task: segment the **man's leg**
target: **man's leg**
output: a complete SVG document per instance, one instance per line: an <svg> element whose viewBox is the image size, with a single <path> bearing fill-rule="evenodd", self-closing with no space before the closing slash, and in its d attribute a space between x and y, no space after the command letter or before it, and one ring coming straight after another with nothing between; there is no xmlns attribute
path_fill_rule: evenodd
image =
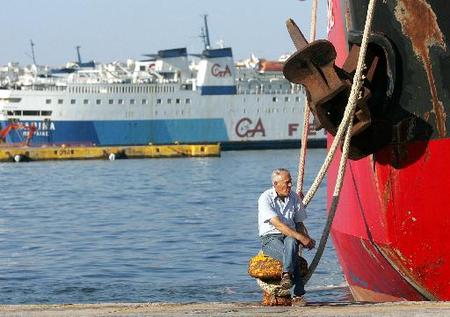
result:
<svg viewBox="0 0 450 317"><path fill-rule="evenodd" d="M283 266L283 269L281 277L280 286L284 289L290 289L293 284L293 278L292 280L293 271L289 271L290 269L288 266L291 266L290 261L287 266L285 261L286 257L286 247L285 243L286 237L280 234L276 235L270 235L262 237L262 249L265 254L282 262Z"/></svg>
<svg viewBox="0 0 450 317"><path fill-rule="evenodd" d="M284 246L283 237L280 233L275 235L269 235L261 237L261 241L262 251L267 255L280 261L283 261Z"/></svg>
<svg viewBox="0 0 450 317"><path fill-rule="evenodd" d="M291 237L286 236L284 239L284 244L283 265L283 271L286 272L293 274L296 266L296 258L298 251L298 244L297 240Z"/></svg>
<svg viewBox="0 0 450 317"><path fill-rule="evenodd" d="M294 292L294 296L301 296L305 294L304 286L300 272L299 263L297 263L298 251L299 249L298 242L296 239L289 237L285 237L284 242L284 248L283 271L293 274Z"/></svg>

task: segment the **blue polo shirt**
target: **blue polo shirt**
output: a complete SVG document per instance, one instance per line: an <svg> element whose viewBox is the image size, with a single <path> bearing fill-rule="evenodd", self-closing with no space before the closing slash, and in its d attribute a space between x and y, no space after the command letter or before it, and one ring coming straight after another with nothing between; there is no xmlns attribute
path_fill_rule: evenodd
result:
<svg viewBox="0 0 450 317"><path fill-rule="evenodd" d="M294 230L295 230L295 223L302 222L306 219L306 212L302 201L296 193L291 191L288 197L286 197L284 203L278 195L273 187L272 187L261 194L258 200L258 218L259 236L262 236L270 234L280 234L282 233L270 223L270 219L276 216L285 224Z"/></svg>

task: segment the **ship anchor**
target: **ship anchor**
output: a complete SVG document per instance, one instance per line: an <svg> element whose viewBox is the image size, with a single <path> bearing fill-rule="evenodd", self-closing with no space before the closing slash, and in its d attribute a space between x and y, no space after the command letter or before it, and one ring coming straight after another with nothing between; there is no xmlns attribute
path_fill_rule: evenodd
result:
<svg viewBox="0 0 450 317"><path fill-rule="evenodd" d="M289 19L287 23L287 28L297 50L285 63L283 73L288 80L294 83L303 85L306 89L310 109L314 116L315 130L323 128L329 133L335 136L343 117L347 101L349 97L359 51L359 45L353 45L342 68L335 65L336 51L332 43L327 40L318 40L308 43L303 34L293 20ZM370 99L373 95L373 87L371 83L379 63L379 57L372 53L366 60L365 80L356 107L353 119L352 136L349 155L349 159L359 159L372 153L381 146L386 144L386 140L390 139L390 134L385 132L381 138L382 142L371 142L375 131L379 132L379 126L374 125L374 119L368 105ZM378 124L380 120L375 120Z"/></svg>

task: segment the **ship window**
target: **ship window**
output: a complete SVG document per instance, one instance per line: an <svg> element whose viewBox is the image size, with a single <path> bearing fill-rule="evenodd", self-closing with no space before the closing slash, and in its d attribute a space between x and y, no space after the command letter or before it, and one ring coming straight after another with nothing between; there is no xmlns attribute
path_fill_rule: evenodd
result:
<svg viewBox="0 0 450 317"><path fill-rule="evenodd" d="M46 104L51 104L51 99L46 99Z"/></svg>
<svg viewBox="0 0 450 317"><path fill-rule="evenodd" d="M97 99L96 102L97 105L100 105L101 103L101 99Z"/></svg>
<svg viewBox="0 0 450 317"><path fill-rule="evenodd" d="M71 99L71 104L75 104L76 102L76 100L75 99Z"/></svg>
<svg viewBox="0 0 450 317"><path fill-rule="evenodd" d="M161 104L162 102L162 100L158 98L156 101L157 104Z"/></svg>
<svg viewBox="0 0 450 317"><path fill-rule="evenodd" d="M89 102L89 100L88 99L84 99L83 102L83 104L88 104Z"/></svg>
<svg viewBox="0 0 450 317"><path fill-rule="evenodd" d="M176 104L180 104L180 99L178 97L176 100Z"/></svg>
<svg viewBox="0 0 450 317"><path fill-rule="evenodd" d="M118 99L118 104L123 104L123 99Z"/></svg>
<svg viewBox="0 0 450 317"><path fill-rule="evenodd" d="M296 102L300 102L300 97L297 96L295 99Z"/></svg>
<svg viewBox="0 0 450 317"><path fill-rule="evenodd" d="M277 97L273 97L272 100L273 102L277 102L278 100L278 98Z"/></svg>
<svg viewBox="0 0 450 317"><path fill-rule="evenodd" d="M21 98L0 98L0 101L3 101L11 103L19 103L21 100Z"/></svg>
<svg viewBox="0 0 450 317"><path fill-rule="evenodd" d="M140 71L145 71L145 66L143 65L140 66Z"/></svg>
<svg viewBox="0 0 450 317"><path fill-rule="evenodd" d="M285 98L285 102L289 102L289 97L286 96Z"/></svg>
<svg viewBox="0 0 450 317"><path fill-rule="evenodd" d="M23 111L23 116L39 116L40 114L40 112L38 111Z"/></svg>
<svg viewBox="0 0 450 317"><path fill-rule="evenodd" d="M41 115L44 116L51 116L52 112L53 111L41 111Z"/></svg>
<svg viewBox="0 0 450 317"><path fill-rule="evenodd" d="M147 99L142 99L142 104L147 104Z"/></svg>
<svg viewBox="0 0 450 317"><path fill-rule="evenodd" d="M109 99L109 104L113 104L114 103L113 99Z"/></svg>
<svg viewBox="0 0 450 317"><path fill-rule="evenodd" d="M13 111L7 111L7 115L11 116L15 114L14 113Z"/></svg>
<svg viewBox="0 0 450 317"><path fill-rule="evenodd" d="M173 99L168 98L170 99L167 99L167 103L170 104L171 104L172 100Z"/></svg>
<svg viewBox="0 0 450 317"><path fill-rule="evenodd" d="M133 105L135 104L135 99L130 99L130 104Z"/></svg>
<svg viewBox="0 0 450 317"><path fill-rule="evenodd" d="M186 98L186 104L190 104L191 101L190 98Z"/></svg>
<svg viewBox="0 0 450 317"><path fill-rule="evenodd" d="M63 104L63 99L58 99L58 104Z"/></svg>

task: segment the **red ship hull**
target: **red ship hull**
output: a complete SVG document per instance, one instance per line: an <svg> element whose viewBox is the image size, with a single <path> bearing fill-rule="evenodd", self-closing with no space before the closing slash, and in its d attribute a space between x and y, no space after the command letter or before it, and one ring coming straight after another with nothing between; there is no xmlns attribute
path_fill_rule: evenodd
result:
<svg viewBox="0 0 450 317"><path fill-rule="evenodd" d="M394 106L413 115L430 127L431 132L427 138L425 129L417 129L418 138L399 143L394 141L360 160L348 161L345 179L332 229L332 237L343 272L355 299L361 301L434 300L450 300L450 218L448 210L450 205L450 183L447 179L450 175L450 140L447 135L448 118L445 113L450 106L448 84L450 68L448 48L449 27L448 16L450 9L448 1L402 0L378 1L375 14L374 31L381 33L394 43L399 52L398 65L403 77L399 85L401 90ZM336 48L338 54L336 65L342 65L348 53L348 32L354 30L362 31L365 15L361 7L367 7L368 0L330 0L329 11L329 38ZM328 177L328 197L332 197L339 161L335 158ZM415 15L422 18L417 20L416 29L436 29L413 35L405 21ZM389 112L392 122L397 119L399 111L395 110ZM421 33L433 39L434 43L422 38Z"/></svg>

